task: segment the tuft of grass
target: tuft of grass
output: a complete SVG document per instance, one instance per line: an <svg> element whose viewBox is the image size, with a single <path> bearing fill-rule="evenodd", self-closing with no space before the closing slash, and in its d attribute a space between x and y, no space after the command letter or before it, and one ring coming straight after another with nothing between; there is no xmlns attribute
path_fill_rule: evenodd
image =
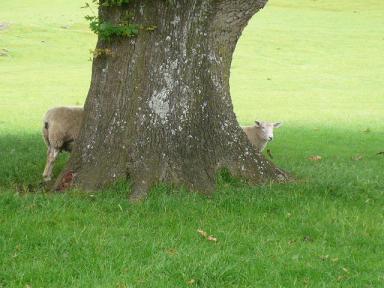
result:
<svg viewBox="0 0 384 288"><path fill-rule="evenodd" d="M232 179L226 172L221 173L217 193L210 198L161 185L155 187L146 202L131 205L127 200L130 190L129 183L117 183L99 194L74 191L64 194L46 193L41 186L41 175L45 162L45 148L40 135L41 117L50 106L83 104L88 87L91 71L88 49L94 48L95 37L89 30L78 0L36 0L32 6L25 0L16 1L2 0L0 13L0 23L10 23L6 30L0 30L0 51L5 48L8 56L0 59L0 287L308 287L384 287L383 260L384 208L384 157L376 153L383 151L384 128L383 47L384 8L381 0L371 0L360 3L348 1L271 0L265 9L251 21L239 43L233 63L231 82L234 105L240 124L251 124L255 119L284 120L284 126L276 131L276 140L269 145L275 162L299 180L294 184L250 187ZM199 236L198 228L219 239L216 243ZM62 168L68 156L62 154L55 168L55 176ZM309 160L313 156L320 156L321 160Z"/></svg>

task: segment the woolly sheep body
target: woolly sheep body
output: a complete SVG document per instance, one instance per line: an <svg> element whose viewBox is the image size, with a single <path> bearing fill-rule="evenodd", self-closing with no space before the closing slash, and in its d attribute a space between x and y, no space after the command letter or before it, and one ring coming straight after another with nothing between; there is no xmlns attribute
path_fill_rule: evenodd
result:
<svg viewBox="0 0 384 288"><path fill-rule="evenodd" d="M47 161L43 175L45 181L50 181L54 162L61 151L72 152L73 144L76 140L79 134L83 119L84 111L82 107L56 107L47 111L44 117L42 131L44 140L48 148L47 155Z"/></svg>

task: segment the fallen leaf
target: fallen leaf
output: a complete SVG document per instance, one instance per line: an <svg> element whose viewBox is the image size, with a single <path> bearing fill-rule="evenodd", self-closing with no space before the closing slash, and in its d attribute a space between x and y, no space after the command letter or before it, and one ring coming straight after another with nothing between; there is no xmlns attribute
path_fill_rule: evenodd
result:
<svg viewBox="0 0 384 288"><path fill-rule="evenodd" d="M212 235L208 235L208 233L201 229L198 229L197 231L201 236L209 241L216 242L217 242L217 238Z"/></svg>
<svg viewBox="0 0 384 288"><path fill-rule="evenodd" d="M211 235L207 237L207 240L215 242L217 242L217 238L216 238Z"/></svg>
<svg viewBox="0 0 384 288"><path fill-rule="evenodd" d="M322 157L317 155L313 156L312 156L308 158L309 160L314 161L318 161L322 160Z"/></svg>
<svg viewBox="0 0 384 288"><path fill-rule="evenodd" d="M167 249L166 252L168 255L173 256L177 254L177 250L173 248L169 248L171 249Z"/></svg>
<svg viewBox="0 0 384 288"><path fill-rule="evenodd" d="M361 155L355 155L357 156L353 156L352 159L352 160L357 161L359 161L363 159L363 156Z"/></svg>
<svg viewBox="0 0 384 288"><path fill-rule="evenodd" d="M207 232L203 231L202 229L198 229L197 231L202 237L207 238L208 236Z"/></svg>
<svg viewBox="0 0 384 288"><path fill-rule="evenodd" d="M188 285L192 285L195 284L196 280L195 282L195 279L192 279L187 282Z"/></svg>

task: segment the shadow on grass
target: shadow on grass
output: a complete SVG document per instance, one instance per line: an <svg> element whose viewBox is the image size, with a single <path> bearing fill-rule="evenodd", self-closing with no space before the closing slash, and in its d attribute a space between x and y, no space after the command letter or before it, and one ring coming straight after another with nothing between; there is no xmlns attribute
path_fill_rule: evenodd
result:
<svg viewBox="0 0 384 288"><path fill-rule="evenodd" d="M346 130L330 128L286 127L276 132L276 140L269 145L274 157L273 161L280 167L291 173L299 180L296 186L311 186L316 187L326 193L344 193L348 190L363 191L381 186L384 178L384 156L376 153L383 151L383 133L379 131ZM29 192L43 190L42 184L42 174L46 159L46 147L40 133L21 133L14 135L0 135L0 188L22 192ZM68 158L68 153L62 153L56 163L54 169L54 176L58 175ZM230 182L233 180L224 181L228 176L221 180L228 183L219 183L219 190L229 186L238 190L238 185ZM112 187L112 191L127 191L128 184L121 188ZM308 158L315 155L322 156L320 161L312 161ZM248 188L254 191L261 188ZM104 190L111 192L110 188Z"/></svg>
<svg viewBox="0 0 384 288"><path fill-rule="evenodd" d="M0 187L9 188L16 188L17 190L34 191L42 188L42 175L46 159L46 146L40 134L36 133L33 134L22 133L15 135L0 135ZM65 152L61 154L56 162L54 169L54 175L57 175L58 173L63 167L68 157Z"/></svg>

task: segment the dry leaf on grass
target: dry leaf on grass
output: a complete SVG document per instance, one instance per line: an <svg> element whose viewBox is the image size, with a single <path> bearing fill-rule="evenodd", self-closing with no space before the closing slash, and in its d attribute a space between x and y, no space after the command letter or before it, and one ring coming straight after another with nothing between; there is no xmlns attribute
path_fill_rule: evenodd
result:
<svg viewBox="0 0 384 288"><path fill-rule="evenodd" d="M357 161L359 161L363 159L363 156L361 155L355 155L357 156L353 156L352 159L352 160Z"/></svg>
<svg viewBox="0 0 384 288"><path fill-rule="evenodd" d="M212 236L208 236L207 239L207 240L215 242L217 242L217 238L216 238Z"/></svg>
<svg viewBox="0 0 384 288"><path fill-rule="evenodd" d="M314 155L316 156L312 156L308 158L309 160L314 161L318 161L322 160L322 157L318 155Z"/></svg>
<svg viewBox="0 0 384 288"><path fill-rule="evenodd" d="M201 236L209 241L216 242L217 242L217 238L212 235L208 235L208 233L201 229L198 229L197 231Z"/></svg>
<svg viewBox="0 0 384 288"><path fill-rule="evenodd" d="M208 235L207 232L204 231L200 229L197 230L197 231L201 236L205 238L209 236Z"/></svg>
<svg viewBox="0 0 384 288"><path fill-rule="evenodd" d="M177 250L175 248L172 248L168 249L165 251L168 255L173 256L177 254Z"/></svg>

